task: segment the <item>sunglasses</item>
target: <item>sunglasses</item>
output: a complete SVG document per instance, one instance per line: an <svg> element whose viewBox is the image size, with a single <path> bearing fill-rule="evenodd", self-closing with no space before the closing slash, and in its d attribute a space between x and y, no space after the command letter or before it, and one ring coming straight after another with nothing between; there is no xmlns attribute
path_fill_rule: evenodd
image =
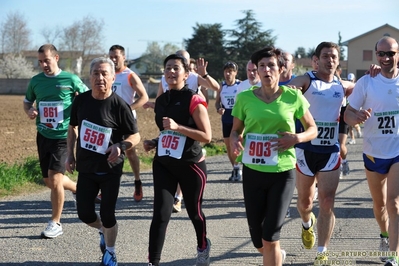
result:
<svg viewBox="0 0 399 266"><path fill-rule="evenodd" d="M376 54L380 57L384 57L385 55L389 57L393 57L397 52L391 51L377 51Z"/></svg>

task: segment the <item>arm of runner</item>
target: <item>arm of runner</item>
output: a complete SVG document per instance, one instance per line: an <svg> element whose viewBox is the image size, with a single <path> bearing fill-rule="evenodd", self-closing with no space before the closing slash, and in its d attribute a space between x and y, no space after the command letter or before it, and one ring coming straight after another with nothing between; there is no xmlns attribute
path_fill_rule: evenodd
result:
<svg viewBox="0 0 399 266"><path fill-rule="evenodd" d="M221 99L220 94L221 91L219 90L216 95L215 102L215 107L218 114L223 115L225 111L226 110L222 107L221 103Z"/></svg>
<svg viewBox="0 0 399 266"><path fill-rule="evenodd" d="M67 158L65 162L65 165L66 171L72 174L75 169L76 164L75 155L75 147L77 139L78 133L77 128L78 127L69 125L68 129L67 140Z"/></svg>
<svg viewBox="0 0 399 266"><path fill-rule="evenodd" d="M244 147L242 145L242 140L243 142L242 136L243 138L242 134L244 129L244 122L239 119L235 117L233 119L233 124L230 136L230 143L231 151L235 154L237 155L241 153L240 152L244 150Z"/></svg>
<svg viewBox="0 0 399 266"><path fill-rule="evenodd" d="M310 84L310 79L307 75L304 75L296 77L287 84L289 87L298 89L302 91L302 93L306 93L305 92L308 88Z"/></svg>
<svg viewBox="0 0 399 266"><path fill-rule="evenodd" d="M130 76L130 83L131 85L133 90L137 93L138 97L135 101L131 106L132 110L135 110L139 108L148 102L149 98L145 88L140 78L134 73L133 72Z"/></svg>
<svg viewBox="0 0 399 266"><path fill-rule="evenodd" d="M206 68L208 64L209 63L202 58L196 59L198 78L198 84L212 90L217 91L220 89L220 86L218 82L212 77L207 73ZM202 77L206 75L206 77L204 78Z"/></svg>
<svg viewBox="0 0 399 266"><path fill-rule="evenodd" d="M23 105L24 111L31 120L32 118L32 120L36 118L38 114L37 108L33 107L33 103L25 101L24 100Z"/></svg>
<svg viewBox="0 0 399 266"><path fill-rule="evenodd" d="M364 123L367 119L371 117L371 115L372 109L370 108L366 110L362 109L361 110L357 110L350 106L350 105L351 104L347 105L344 115L344 120L347 124L351 126L355 126L357 124Z"/></svg>

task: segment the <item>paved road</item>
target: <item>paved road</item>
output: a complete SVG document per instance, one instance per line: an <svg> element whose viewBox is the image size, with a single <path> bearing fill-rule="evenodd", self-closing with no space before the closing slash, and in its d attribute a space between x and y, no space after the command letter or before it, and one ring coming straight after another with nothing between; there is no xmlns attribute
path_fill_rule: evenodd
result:
<svg viewBox="0 0 399 266"><path fill-rule="evenodd" d="M50 215L49 190L44 192L11 198L0 201L0 266L29 265L66 265L70 266L99 265L101 255L98 246L98 232L78 221L71 194L67 194L62 220L64 231L63 235L51 241L39 237ZM262 258L253 247L248 232L243 204L241 183L228 183L227 178L231 170L226 156L208 157L208 182L204 198L204 211L207 217L208 235L212 242L211 265L262 265ZM348 145L351 174L340 182L336 202L336 225L329 250L335 254L342 254L342 252L367 251L366 256L348 257L340 257L340 265L354 264L359 265L382 265L378 258L369 256L368 252L377 250L379 242L379 230L373 217L372 206L361 160L361 138L356 145ZM130 266L147 265L148 234L152 213L153 190L151 172L142 175L144 188L144 200L139 203L134 202L132 197L133 187L132 176L124 175L117 208L117 217L119 224L119 234L117 242L117 253L120 266ZM168 228L165 245L163 250L162 265L166 266L195 265L196 245L194 231L183 206L183 212L173 215ZM282 232L281 246L287 251L286 265L312 265L317 250L306 250L302 247L300 237L300 220L295 207L297 198L295 193L291 208L292 217L286 219ZM316 202L315 213L319 210Z"/></svg>

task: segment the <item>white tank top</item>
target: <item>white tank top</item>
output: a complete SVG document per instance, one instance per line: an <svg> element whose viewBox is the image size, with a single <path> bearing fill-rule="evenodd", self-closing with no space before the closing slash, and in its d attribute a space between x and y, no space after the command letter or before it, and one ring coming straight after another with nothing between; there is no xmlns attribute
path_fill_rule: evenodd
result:
<svg viewBox="0 0 399 266"><path fill-rule="evenodd" d="M113 85L113 92L114 92L130 105L134 103L135 99L136 91L132 88L132 84L130 82L130 78L133 72L132 70L126 67L123 71L116 73L116 77L114 82ZM136 111L132 110L134 116L136 119Z"/></svg>
<svg viewBox="0 0 399 266"><path fill-rule="evenodd" d="M319 79L311 72L307 72L311 80L309 87L304 94L305 98L307 99L310 104L309 110L313 116L315 121L319 121L330 122L339 121L340 114L340 110L345 94L344 88L339 80L335 79L331 82L326 82Z"/></svg>
<svg viewBox="0 0 399 266"><path fill-rule="evenodd" d="M189 75L185 83L189 89L197 93L198 93L198 86L199 88L198 79L198 74L191 72L189 72ZM168 84L167 84L164 76L163 75L161 81L164 94L167 90L169 90Z"/></svg>

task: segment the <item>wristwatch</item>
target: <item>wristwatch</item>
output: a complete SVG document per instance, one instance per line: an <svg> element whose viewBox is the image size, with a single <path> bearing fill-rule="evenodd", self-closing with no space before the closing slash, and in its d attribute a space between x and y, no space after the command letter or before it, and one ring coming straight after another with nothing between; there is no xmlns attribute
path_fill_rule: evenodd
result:
<svg viewBox="0 0 399 266"><path fill-rule="evenodd" d="M126 143L124 142L119 142L120 149L123 151L126 151L127 147L126 148Z"/></svg>

